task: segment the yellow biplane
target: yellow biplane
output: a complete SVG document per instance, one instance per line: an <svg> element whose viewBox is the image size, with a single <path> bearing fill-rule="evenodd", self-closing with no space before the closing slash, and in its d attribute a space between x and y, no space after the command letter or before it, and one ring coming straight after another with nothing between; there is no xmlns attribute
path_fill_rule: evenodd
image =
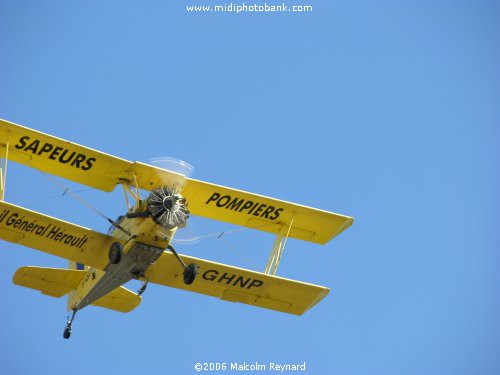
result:
<svg viewBox="0 0 500 375"><path fill-rule="evenodd" d="M353 218L193 179L165 169L139 162L132 162L0 119L0 151L4 160L0 175L0 238L67 259L70 264L68 269L25 266L17 270L13 277L14 284L34 289L53 297L68 295L68 317L63 336L69 339L76 312L89 305L99 306L122 312L129 312L140 304L141 296L149 282L213 296L227 301L243 303L282 312L300 315L322 300L329 292L328 288L275 276L287 239L294 238L321 244L325 244L352 224ZM113 191L117 185L122 185L127 211L115 221L106 217L111 225L109 232L105 234L24 208L4 201L7 166L9 160L107 192ZM171 244L177 229L185 227L190 214L197 215L275 234L276 238L264 272L258 272L178 254ZM133 279L138 280L143 284L136 294L122 285ZM147 198L140 198L144 190L148 192Z"/></svg>

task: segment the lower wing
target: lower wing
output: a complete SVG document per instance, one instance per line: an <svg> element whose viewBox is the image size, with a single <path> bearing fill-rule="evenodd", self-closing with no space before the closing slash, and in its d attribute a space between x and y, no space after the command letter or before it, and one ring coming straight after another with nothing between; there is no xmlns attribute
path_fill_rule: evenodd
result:
<svg viewBox="0 0 500 375"><path fill-rule="evenodd" d="M109 262L107 249L117 240L113 237L96 232L90 229L39 213L5 202L0 202L0 238L4 240L29 247L79 263L103 270Z"/></svg>
<svg viewBox="0 0 500 375"><path fill-rule="evenodd" d="M328 288L279 277L183 255L181 256L185 263L196 263L199 267L199 275L190 286L183 283L183 271L173 254L165 252L146 273L146 277L152 282L159 284L212 296L231 302L238 302L273 310L297 315L301 315L322 300L329 292Z"/></svg>

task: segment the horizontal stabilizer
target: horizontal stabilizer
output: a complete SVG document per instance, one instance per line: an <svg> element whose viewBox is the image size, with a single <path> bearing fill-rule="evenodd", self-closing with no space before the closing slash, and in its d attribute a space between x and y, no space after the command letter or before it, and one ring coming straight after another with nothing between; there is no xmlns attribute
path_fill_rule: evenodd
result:
<svg viewBox="0 0 500 375"><path fill-rule="evenodd" d="M26 266L18 269L13 277L14 284L37 290L47 295L58 298L77 288L78 285L87 271L52 268Z"/></svg>
<svg viewBox="0 0 500 375"><path fill-rule="evenodd" d="M58 298L76 289L85 275L87 271L79 270L27 266L18 269L13 277L14 284L37 290L47 295ZM120 286L95 302L92 305L110 309L122 312L129 312L139 305L141 301L141 297L124 287Z"/></svg>
<svg viewBox="0 0 500 375"><path fill-rule="evenodd" d="M301 315L323 299L329 292L328 288L279 277L183 255L181 256L186 264L195 263L199 266L199 274L191 285L184 284L182 269L172 253L164 252L152 267L146 272L146 276L150 282L217 297L223 300L242 303L291 314Z"/></svg>
<svg viewBox="0 0 500 375"><path fill-rule="evenodd" d="M101 307L121 312L128 312L132 310L138 306L141 301L141 297L135 293L124 287L120 286L101 298L96 301L92 305Z"/></svg>

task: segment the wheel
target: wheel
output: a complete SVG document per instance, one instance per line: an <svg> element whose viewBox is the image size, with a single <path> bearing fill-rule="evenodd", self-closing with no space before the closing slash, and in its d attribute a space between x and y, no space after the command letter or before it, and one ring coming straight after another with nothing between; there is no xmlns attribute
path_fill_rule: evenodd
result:
<svg viewBox="0 0 500 375"><path fill-rule="evenodd" d="M121 261L123 254L123 247L120 242L115 242L110 246L109 253L109 260L111 264L117 264Z"/></svg>
<svg viewBox="0 0 500 375"><path fill-rule="evenodd" d="M183 274L184 278L184 282L187 286L188 285L192 284L196 277L198 273L198 267L199 266L194 263L190 263L185 269Z"/></svg>
<svg viewBox="0 0 500 375"><path fill-rule="evenodd" d="M71 329L70 327L66 327L64 330L63 336L65 339L69 339L71 335Z"/></svg>

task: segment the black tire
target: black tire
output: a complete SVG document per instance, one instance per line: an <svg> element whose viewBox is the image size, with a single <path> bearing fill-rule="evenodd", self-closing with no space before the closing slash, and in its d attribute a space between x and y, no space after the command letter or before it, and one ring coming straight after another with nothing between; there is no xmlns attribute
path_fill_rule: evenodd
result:
<svg viewBox="0 0 500 375"><path fill-rule="evenodd" d="M110 246L109 253L109 260L111 264L117 264L121 261L123 254L123 247L120 242L115 242Z"/></svg>
<svg viewBox="0 0 500 375"><path fill-rule="evenodd" d="M69 339L71 335L71 329L70 327L66 327L63 333L64 340L65 339Z"/></svg>
<svg viewBox="0 0 500 375"><path fill-rule="evenodd" d="M193 283L198 273L198 267L199 266L194 263L190 263L185 269L183 274L184 278L184 282L187 286Z"/></svg>

